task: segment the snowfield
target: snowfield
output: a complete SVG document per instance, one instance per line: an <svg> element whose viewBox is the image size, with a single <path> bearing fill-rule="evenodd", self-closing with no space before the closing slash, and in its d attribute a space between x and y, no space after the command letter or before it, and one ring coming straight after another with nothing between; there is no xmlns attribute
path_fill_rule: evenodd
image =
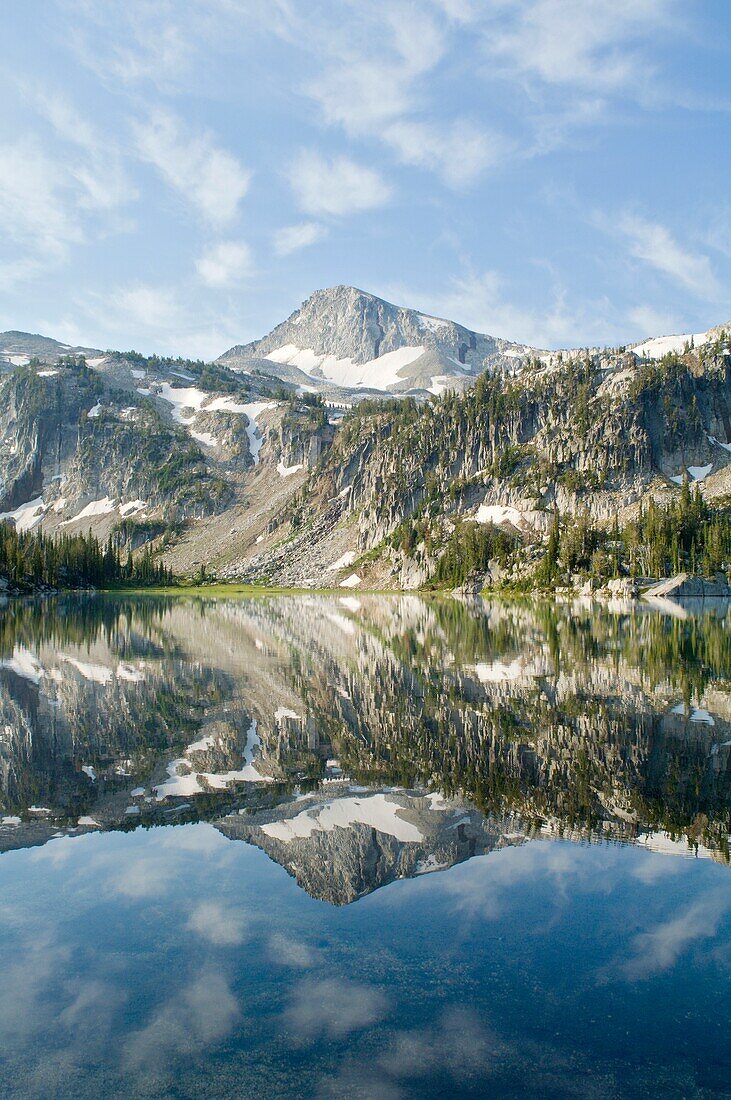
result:
<svg viewBox="0 0 731 1100"><path fill-rule="evenodd" d="M655 359L659 359L670 353L682 353L687 343L697 347L708 341L708 333L702 333L674 335L652 338L632 348L633 353L638 357Z"/></svg>
<svg viewBox="0 0 731 1100"><path fill-rule="evenodd" d="M521 511L511 506L495 505L489 505L481 504L473 520L480 524L491 524L498 526L508 523L521 530L526 528L541 529L546 529L551 521L548 513L536 510Z"/></svg>
<svg viewBox="0 0 731 1100"><path fill-rule="evenodd" d="M17 532L24 532L29 531L35 527L41 520L44 514L46 507L42 497L38 497L22 505L12 511L0 513L0 520L7 519L13 519Z"/></svg>
<svg viewBox="0 0 731 1100"><path fill-rule="evenodd" d="M333 355L318 355L311 349L302 349L294 345L285 345L269 353L266 357L274 362L294 366L310 376L316 369L327 379L342 387L386 389L403 381L400 372L425 354L425 346L407 346L385 354L360 365L354 363L352 358L339 359Z"/></svg>

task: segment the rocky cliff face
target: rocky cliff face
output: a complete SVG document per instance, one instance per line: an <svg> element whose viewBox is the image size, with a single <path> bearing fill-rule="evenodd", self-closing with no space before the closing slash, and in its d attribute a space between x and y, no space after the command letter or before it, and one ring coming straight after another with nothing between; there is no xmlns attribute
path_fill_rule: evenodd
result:
<svg viewBox="0 0 731 1100"><path fill-rule="evenodd" d="M59 354L54 341L46 341L50 364L35 357L22 364L10 364L0 379L0 514L24 531L36 528L60 533L91 529L103 540L111 533L135 548L172 530L196 529L196 523L241 505L254 472L286 495L285 474L312 468L332 441L333 431L322 412L300 401L277 380L258 375L255 380L218 368L110 354L94 359L92 368L83 356ZM17 344L43 352L42 337Z"/></svg>
<svg viewBox="0 0 731 1100"><path fill-rule="evenodd" d="M632 351L584 355L547 365L531 359L516 376L482 376L471 391L420 406L403 404L346 419L333 447L306 486L288 520L291 533L286 553L275 544L241 566L241 576L264 575L291 583L300 578L324 578L346 549L350 556L336 576L346 580L352 564L366 554L380 556L384 567L369 574L377 584L390 581L408 587L427 580L442 541L460 518L503 524L530 541L544 538L554 509L569 514L585 513L604 523L650 496L662 499L679 492L684 475L711 496L722 496L731 490L731 356L720 341L660 363L639 359ZM431 547L410 535L416 520L429 528ZM413 538L407 556L397 549Z"/></svg>

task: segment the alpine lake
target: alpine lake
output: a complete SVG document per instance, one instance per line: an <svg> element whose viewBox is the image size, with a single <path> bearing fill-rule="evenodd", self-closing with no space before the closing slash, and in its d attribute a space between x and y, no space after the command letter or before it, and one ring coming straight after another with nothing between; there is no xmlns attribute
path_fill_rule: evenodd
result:
<svg viewBox="0 0 731 1100"><path fill-rule="evenodd" d="M711 1098L731 1096L731 612L727 604L617 604L473 601L402 594L212 596L92 595L6 603L0 614L0 1098L382 1098L465 1097Z"/></svg>

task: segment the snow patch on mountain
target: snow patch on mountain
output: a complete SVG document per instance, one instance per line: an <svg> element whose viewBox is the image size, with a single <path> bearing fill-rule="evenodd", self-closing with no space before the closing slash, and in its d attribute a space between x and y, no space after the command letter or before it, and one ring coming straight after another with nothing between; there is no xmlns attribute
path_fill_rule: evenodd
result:
<svg viewBox="0 0 731 1100"><path fill-rule="evenodd" d="M357 364L349 357L340 359L333 355L318 355L311 349L304 349L288 344L271 352L265 357L271 361L295 366L312 377L315 370L325 378L344 388L387 389L404 381L400 373L403 369L418 360L425 352L424 346L407 346L385 354L362 364Z"/></svg>
<svg viewBox="0 0 731 1100"><path fill-rule="evenodd" d="M663 336L650 339L632 348L633 353L640 358L660 359L667 354L681 354L687 346L698 347L707 342L709 333L703 333Z"/></svg>

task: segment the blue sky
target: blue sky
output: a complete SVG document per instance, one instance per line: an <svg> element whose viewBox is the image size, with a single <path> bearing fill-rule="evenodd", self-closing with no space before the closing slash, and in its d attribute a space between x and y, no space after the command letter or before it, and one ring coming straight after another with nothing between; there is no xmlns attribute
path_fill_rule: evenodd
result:
<svg viewBox="0 0 731 1100"><path fill-rule="evenodd" d="M346 282L489 333L546 347L622 342L667 332L699 331L731 318L731 81L731 7L726 0L166 0L26 0L1 7L3 54L0 96L0 327L43 332L69 342L207 357L265 333L318 287Z"/></svg>

